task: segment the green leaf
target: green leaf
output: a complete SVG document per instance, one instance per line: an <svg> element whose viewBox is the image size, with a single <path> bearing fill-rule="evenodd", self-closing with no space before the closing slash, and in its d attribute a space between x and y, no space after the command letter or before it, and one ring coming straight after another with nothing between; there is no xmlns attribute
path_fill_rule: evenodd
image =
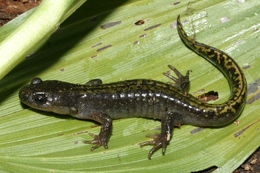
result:
<svg viewBox="0 0 260 173"><path fill-rule="evenodd" d="M152 1L148 0L110 1L88 1L71 16L61 26L39 50L27 58L0 82L0 172L186 172L197 171L216 166L216 172L231 172L237 167L259 146L260 140L259 131L260 125L259 112L259 88L260 42L259 32L260 26L260 1L254 0L244 2L224 0L220 1L212 0L177 1L163 0ZM191 94L204 88L205 92L212 90L218 91L220 99L216 102L222 102L229 98L229 88L226 80L220 72L207 62L186 48L180 40L176 32L175 23L177 14L181 14L185 29L191 36L196 30L196 40L218 48L230 54L243 69L249 85L248 96L248 103L238 120L239 124L231 124L222 128L209 128L201 129L197 127L186 125L174 130L174 134L164 157L159 150L153 156L151 161L146 158L150 147L139 148L138 143L148 140L144 135L158 132L160 121L138 118L121 119L113 121L113 133L109 143L109 149L100 148L92 152L90 150L91 146L81 142L92 138L87 133L98 133L100 128L92 122L74 119L70 117L37 111L21 105L18 98L18 90L36 76L40 77L44 80L53 79L76 83L84 83L93 78L100 78L105 83L129 79L140 78L159 80L165 82L170 82L162 73L169 70L166 65L172 64L183 73L191 69ZM19 20L25 20L30 15L29 11L24 19L18 18L13 21L12 27L19 27ZM134 25L139 20L145 20L143 25Z"/></svg>

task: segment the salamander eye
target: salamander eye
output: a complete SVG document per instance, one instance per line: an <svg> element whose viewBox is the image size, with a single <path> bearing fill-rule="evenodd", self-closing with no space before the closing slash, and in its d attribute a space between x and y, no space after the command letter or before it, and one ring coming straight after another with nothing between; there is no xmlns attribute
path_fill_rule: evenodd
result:
<svg viewBox="0 0 260 173"><path fill-rule="evenodd" d="M33 80L32 78L31 84L38 84L42 82L43 81L39 78L34 78Z"/></svg>
<svg viewBox="0 0 260 173"><path fill-rule="evenodd" d="M34 95L34 101L38 104L43 104L47 102L47 98L45 94L36 94L38 95Z"/></svg>

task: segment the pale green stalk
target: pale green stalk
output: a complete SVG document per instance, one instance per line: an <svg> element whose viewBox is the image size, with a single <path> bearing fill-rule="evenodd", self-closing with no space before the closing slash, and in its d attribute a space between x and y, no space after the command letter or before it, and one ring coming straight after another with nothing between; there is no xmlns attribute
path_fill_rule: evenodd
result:
<svg viewBox="0 0 260 173"><path fill-rule="evenodd" d="M0 43L0 79L1 79L29 54L37 47L45 40L59 27L60 23L74 11L76 6L77 9L81 4L87 0L43 0L41 4L37 8L27 19L24 23L23 23L17 28L7 37Z"/></svg>

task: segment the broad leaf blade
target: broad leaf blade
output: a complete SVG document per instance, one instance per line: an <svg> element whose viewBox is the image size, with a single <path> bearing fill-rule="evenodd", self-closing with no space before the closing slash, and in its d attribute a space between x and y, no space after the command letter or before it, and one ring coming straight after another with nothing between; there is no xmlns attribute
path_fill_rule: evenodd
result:
<svg viewBox="0 0 260 173"><path fill-rule="evenodd" d="M192 70L191 79L191 93L202 89L218 91L221 98L216 102L221 102L228 99L230 93L227 82L221 73L207 62L190 51L181 43L176 32L175 23L177 15L181 13L182 21L186 21L185 28L190 35L196 30L196 40L211 45L227 52L233 57L244 70L247 80L250 85L248 100L254 97L259 91L256 84L251 84L260 77L258 71L260 47L259 31L260 20L258 16L260 3L256 0L239 3L235 1L193 1L188 5L188 1L181 1L179 5L167 0L150 1L146 0L141 1L133 0L122 4L115 1L101 1L95 2L89 1L67 20L42 48L9 74L1 83L0 128L0 154L1 170L8 172L45 172L50 171L61 172L188 172L201 170L214 166L218 167L217 172L230 172L240 165L259 145L260 141L259 132L259 100L246 105L244 112L239 118L240 125L231 124L222 128L197 130L197 127L187 125L174 130L174 135L164 157L159 150L154 154L151 161L146 158L150 147L139 148L138 143L146 140L145 135L149 133L156 133L161 125L158 121L136 118L117 120L113 121L113 134L110 140L108 150L101 148L93 152L89 151L91 146L83 143L82 141L91 139L86 132L98 133L99 127L92 122L77 120L70 117L41 112L21 107L17 94L20 87L30 81L33 77L38 76L44 79L56 79L76 83L84 83L93 78L101 78L105 83L114 81L138 78L149 78L166 82L170 81L161 74L167 70L167 64L173 65L184 73L188 70ZM142 25L134 25L134 23L141 19L146 22ZM221 18L227 18L226 22ZM184 14L189 11L189 15Z"/></svg>

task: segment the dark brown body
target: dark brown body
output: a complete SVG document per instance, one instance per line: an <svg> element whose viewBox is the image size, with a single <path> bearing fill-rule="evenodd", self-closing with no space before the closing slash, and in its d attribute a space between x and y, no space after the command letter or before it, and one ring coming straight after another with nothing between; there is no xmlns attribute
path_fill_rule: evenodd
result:
<svg viewBox="0 0 260 173"><path fill-rule="evenodd" d="M22 88L19 94L20 100L24 103L34 108L46 111L54 112L60 114L68 114L81 119L88 119L96 121L103 124L99 135L95 136L93 141L89 141L86 143L96 144L92 150L100 146L107 148L107 143L112 131L112 120L122 118L140 117L158 119L162 121L161 126L161 133L153 138L155 140L142 143L141 146L146 145L154 145L148 156L149 160L153 152L162 147L164 153L171 136L173 127L183 124L187 124L199 126L214 127L224 126L235 120L240 114L245 104L247 87L245 78L241 70L234 60L222 51L204 44L197 42L186 35L178 17L177 24L179 36L187 47L210 62L220 70L228 80L231 91L231 96L227 101L221 104L212 104L204 103L188 93L189 85L189 70L184 77L175 67L169 66L176 74L178 78L168 75L175 83L171 85L157 81L142 79L122 81L108 84L102 84L102 81L98 79L91 80L85 85L74 84L58 81L43 81L38 78L32 80L31 84Z"/></svg>
<svg viewBox="0 0 260 173"><path fill-rule="evenodd" d="M80 119L89 119L88 115L93 112L97 113L101 112L108 115L113 119L137 117L151 118L160 120L169 114L175 113L176 118L172 121L176 124L189 124L199 126L212 126L210 127L221 126L227 124L234 120L237 116L232 114L232 112L225 112L225 114L219 115L219 112L211 109L214 105L202 102L190 94L184 94L183 92L172 85L152 80L139 79L135 80L130 80L108 84L86 85L73 84L60 81L45 81L38 85L32 85L30 89L32 91L37 91L42 92L44 87L48 92L52 93L52 97L57 97L59 101L54 103L58 106L64 107L62 111L67 110L67 112L61 112L57 109L51 111L56 113L69 114ZM214 110L222 110L224 105L220 105ZM52 105L53 109L55 105Z"/></svg>

